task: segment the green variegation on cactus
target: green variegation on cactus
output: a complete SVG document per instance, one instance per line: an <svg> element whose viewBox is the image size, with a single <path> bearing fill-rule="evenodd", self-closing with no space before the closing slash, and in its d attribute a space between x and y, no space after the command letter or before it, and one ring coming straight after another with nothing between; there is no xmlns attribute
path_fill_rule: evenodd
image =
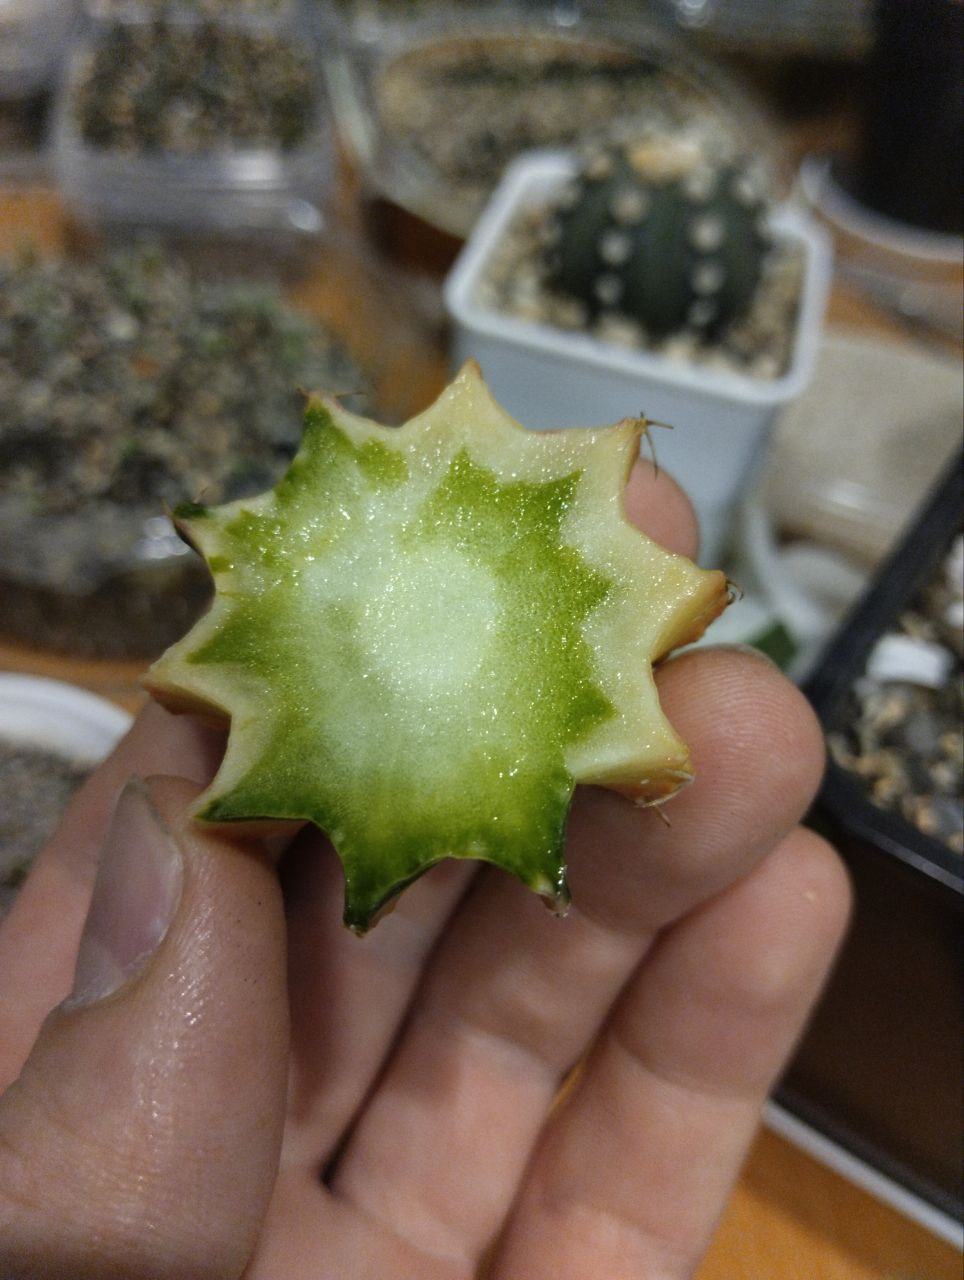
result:
<svg viewBox="0 0 964 1280"><path fill-rule="evenodd" d="M611 311L630 316L655 337L686 329L711 335L747 310L756 295L770 238L767 228L768 195L765 177L758 163L737 157L729 138L693 128L676 132L636 131L626 140L601 141L584 155L578 172L558 198L546 228L546 270L553 287L583 303L591 319Z"/></svg>
<svg viewBox="0 0 964 1280"><path fill-rule="evenodd" d="M435 403L401 428L385 428L348 412L330 398L310 399L301 448L281 482L262 496L212 508L189 503L174 512L183 535L203 554L216 584L213 608L147 675L148 688L170 708L197 710L231 726L223 764L199 804L198 819L252 832L278 821L313 822L329 835L345 867L347 924L360 933L404 886L442 858L478 858L504 867L560 909L568 901L562 839L572 792L578 781L611 786L645 803L666 799L691 776L689 753L660 710L651 665L673 648L696 637L729 600L726 580L658 547L629 524L622 510L621 490L638 451L642 423L551 433L527 432L500 409L470 363Z"/></svg>

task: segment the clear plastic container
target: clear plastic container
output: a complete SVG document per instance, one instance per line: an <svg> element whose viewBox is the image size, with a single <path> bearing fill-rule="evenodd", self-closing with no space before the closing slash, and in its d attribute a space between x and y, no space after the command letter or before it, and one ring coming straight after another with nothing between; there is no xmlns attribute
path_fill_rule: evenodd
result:
<svg viewBox="0 0 964 1280"><path fill-rule="evenodd" d="M78 0L0 0L0 99L13 99L26 97L44 90L53 85L68 47L70 38L78 13Z"/></svg>
<svg viewBox="0 0 964 1280"><path fill-rule="evenodd" d="M964 338L964 313L961 302L964 279L964 237L914 227L872 210L851 195L844 184L848 167L842 155L817 153L806 156L799 170L798 191L834 237L837 253L837 269L842 279L923 337L948 337L960 343Z"/></svg>
<svg viewBox="0 0 964 1280"><path fill-rule="evenodd" d="M90 227L147 227L175 233L242 233L294 242L313 240L326 229L334 176L333 130L321 76L315 77L309 118L302 140L289 150L280 146L224 146L202 153L92 146L82 135L76 117L77 96L98 44L120 27L145 32L150 24L127 19L94 24L87 38L72 52L58 100L54 130L54 166L65 204L76 220ZM315 70L313 38L298 11L285 20L248 17L216 21L217 29L266 32L306 52ZM180 13L167 20L173 26L199 29L208 21Z"/></svg>
<svg viewBox="0 0 964 1280"><path fill-rule="evenodd" d="M871 568L884 558L934 482L946 460L959 445L964 398L959 362L920 348L839 330L826 334L817 354L813 382L801 398L784 412L774 430L761 480L762 499L780 536L805 538L835 549Z"/></svg>
<svg viewBox="0 0 964 1280"><path fill-rule="evenodd" d="M207 602L211 591L202 564L178 538L157 504L129 508L104 504L76 515L37 516L22 503L0 496L0 540L6 549L0 581L4 598L3 634L22 643L81 656L111 657L152 656L183 635Z"/></svg>
<svg viewBox="0 0 964 1280"><path fill-rule="evenodd" d="M175 14L189 18L212 18L273 21L290 19L302 12L303 0L83 0L84 13L96 21L119 19L146 21L161 15Z"/></svg>
<svg viewBox="0 0 964 1280"><path fill-rule="evenodd" d="M211 490L247 460L242 444L281 419L279 407L245 423L205 475L142 501L91 498L66 510L7 478L0 458L0 635L23 645L80 656L153 657L184 634L210 597L210 577L202 561L180 541L165 513L165 502L215 495ZM327 358L322 345L308 365L290 370L293 441L298 433L298 385L343 396L350 407L384 422L401 422L422 409L428 397L444 384L444 368L401 287L391 285L359 244L337 237L326 242L312 270L282 295L286 307L316 323L333 346ZM97 354L87 356L83 392L99 375L110 388L109 361L117 357L101 344ZM263 334L257 340L268 361L283 360L283 346L277 334L267 344ZM55 429L44 441L44 455L52 457L65 448L66 436ZM224 413L208 418L197 414L198 432L222 433ZM71 456L83 459L89 449L87 428L78 432ZM184 286L180 278L165 289L163 297L178 299ZM206 286L229 283L203 269L197 273ZM246 379L257 390L251 363L242 355ZM128 304L121 296L115 305L121 325ZM77 350L72 340L61 340L65 355ZM155 321L162 302L152 297L151 313ZM267 479L252 482L249 491L269 487ZM8 407L18 402L12 389L4 403ZM179 333L193 334L195 328L181 324ZM278 386L268 388L274 405ZM108 313L102 308L98 324L102 326ZM185 339L188 359L195 347ZM219 497L240 496L239 488Z"/></svg>
<svg viewBox="0 0 964 1280"><path fill-rule="evenodd" d="M669 24L654 22L633 6L501 3L446 5L426 0L414 7L360 0L346 6L342 39L327 42L323 54L339 127L371 191L457 238L466 238L510 159L527 149L565 147L627 115L662 112L677 119L708 110L740 117L742 133L760 150L774 150L773 136L759 108L724 72L680 41Z"/></svg>

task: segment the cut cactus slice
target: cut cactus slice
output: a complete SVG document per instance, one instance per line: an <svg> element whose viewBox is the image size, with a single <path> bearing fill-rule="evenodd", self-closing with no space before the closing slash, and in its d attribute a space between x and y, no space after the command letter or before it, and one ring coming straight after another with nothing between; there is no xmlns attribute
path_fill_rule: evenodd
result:
<svg viewBox="0 0 964 1280"><path fill-rule="evenodd" d="M638 449L642 423L540 434L523 429L498 406L470 362L432 406L400 428L384 428L323 397L310 399L301 449L276 487L263 495L214 508L185 504L173 513L183 535L205 558L217 588L211 610L149 670L145 684L162 704L231 722L225 758L197 811L199 820L253 832L276 820L311 821L328 834L345 866L345 923L360 933L407 883L445 857L482 859L505 868L562 910L568 902L563 848L566 817L576 782L608 785L646 804L667 798L692 776L688 751L660 710L651 665L671 650L696 638L729 601L727 580L659 547L628 523L621 496Z"/></svg>

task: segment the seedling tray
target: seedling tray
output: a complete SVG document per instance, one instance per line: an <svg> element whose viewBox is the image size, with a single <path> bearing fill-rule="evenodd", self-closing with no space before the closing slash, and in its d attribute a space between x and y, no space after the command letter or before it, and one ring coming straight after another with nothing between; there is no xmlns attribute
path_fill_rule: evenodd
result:
<svg viewBox="0 0 964 1280"><path fill-rule="evenodd" d="M852 927L833 978L779 1091L778 1100L791 1112L881 1173L960 1222L964 1214L964 1097L964 1009L960 945L964 886L961 855L897 815L873 805L855 776L831 760L810 823L837 844L854 882L856 907ZM955 458L905 536L826 650L805 690L828 734L845 723L850 689L863 673L870 650L931 578L963 524L961 458Z"/></svg>

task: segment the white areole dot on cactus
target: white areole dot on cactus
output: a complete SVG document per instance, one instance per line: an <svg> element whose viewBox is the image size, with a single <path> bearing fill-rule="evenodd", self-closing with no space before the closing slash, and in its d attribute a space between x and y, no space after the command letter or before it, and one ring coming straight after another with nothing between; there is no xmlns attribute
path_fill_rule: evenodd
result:
<svg viewBox="0 0 964 1280"><path fill-rule="evenodd" d="M566 815L577 782L610 786L645 804L669 798L691 776L690 755L659 707L652 666L669 651L697 637L730 600L726 579L658 546L627 522L621 494L638 451L643 421L551 433L527 432L498 406L470 362L431 407L400 428L384 428L320 396L309 400L302 446L281 481L266 494L212 508L187 503L174 512L180 531L203 555L216 583L212 609L147 673L146 686L165 705L231 723L221 770L199 802L198 820L253 832L280 820L313 822L329 835L345 867L345 923L360 933L405 885L445 857L482 859L507 869L561 910L568 902L563 846Z"/></svg>

